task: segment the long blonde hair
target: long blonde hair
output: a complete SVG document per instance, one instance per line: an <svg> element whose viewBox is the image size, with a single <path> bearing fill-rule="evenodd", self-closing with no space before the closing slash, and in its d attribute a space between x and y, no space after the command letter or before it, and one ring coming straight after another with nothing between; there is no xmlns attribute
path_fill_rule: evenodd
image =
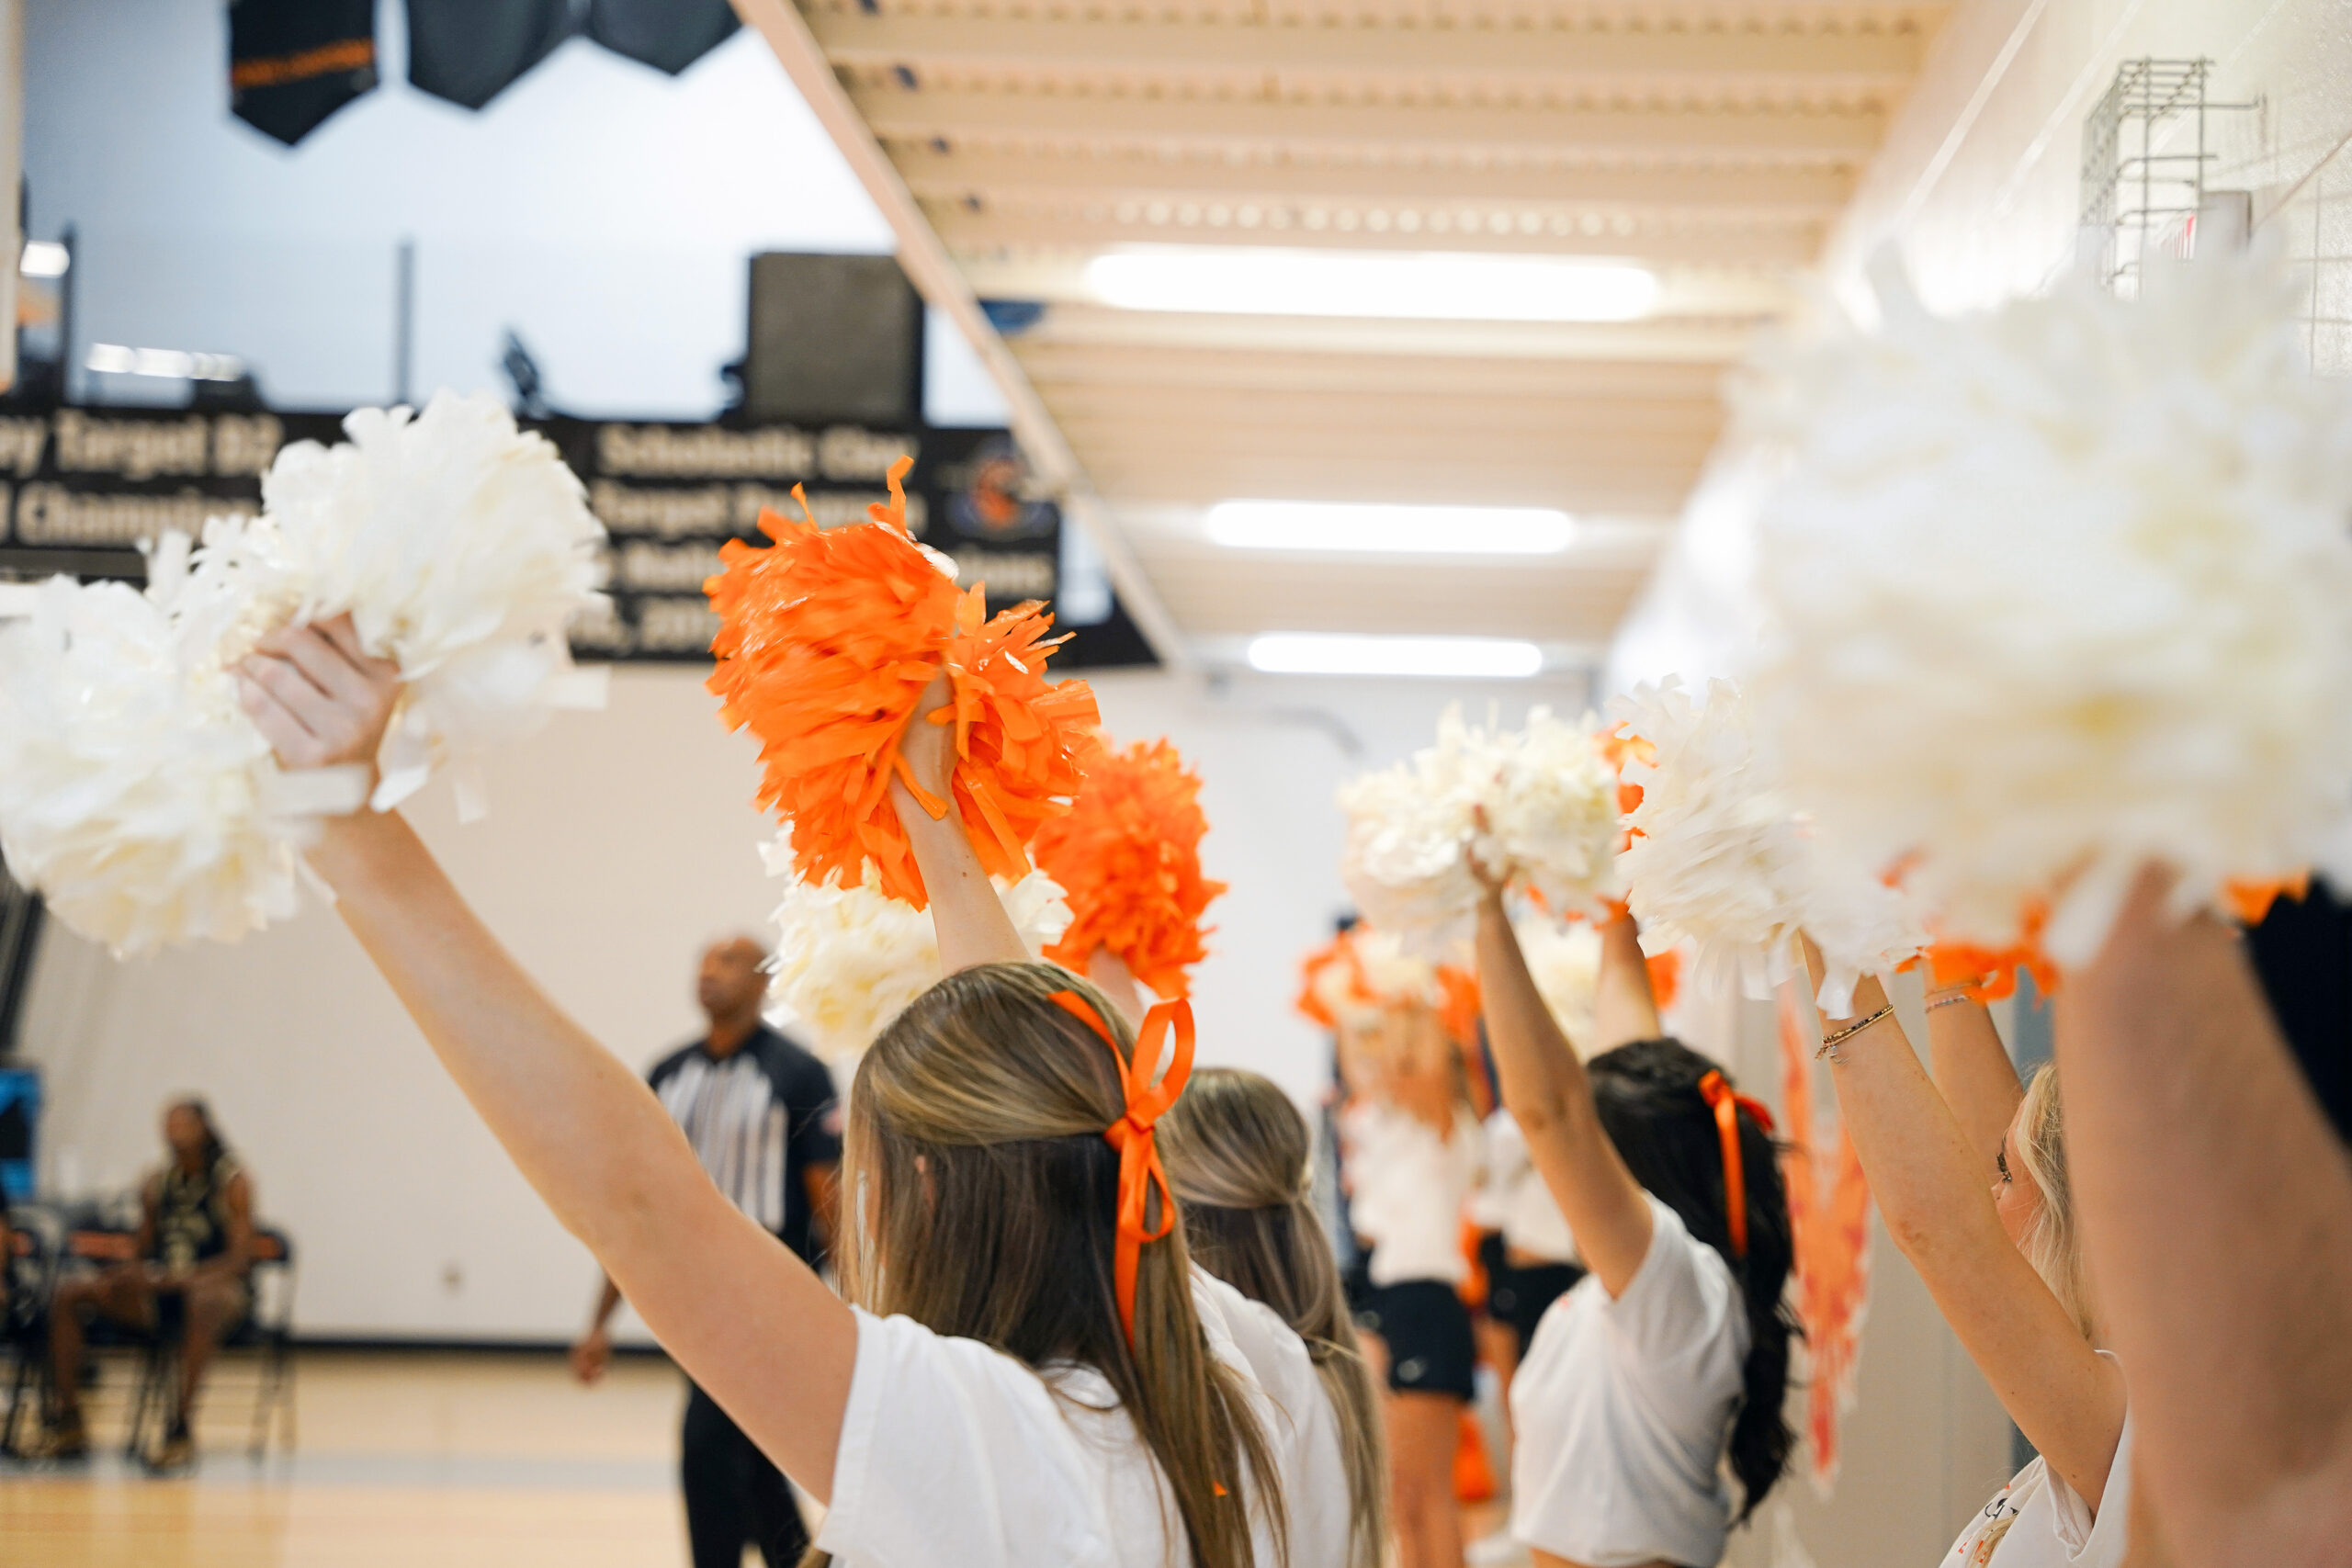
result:
<svg viewBox="0 0 2352 1568"><path fill-rule="evenodd" d="M2063 1109L2054 1065L2043 1064L2029 1082L2007 1154L2033 1182L2041 1193L2039 1208L2018 1244L2021 1251L2086 1338L2095 1345L2098 1340L2098 1314L2075 1213L2065 1150Z"/></svg>
<svg viewBox="0 0 2352 1568"><path fill-rule="evenodd" d="M1134 1054L1134 1033L1102 995L1065 971L1042 964L993 964L964 970L930 987L886 1029L863 1058L851 1092L843 1166L845 1227L842 1276L849 1297L877 1314L904 1314L941 1334L978 1339L1035 1368L1073 1361L1097 1370L1111 1384L1166 1479L1197 1568L1252 1568L1254 1556L1246 1495L1288 1561L1281 1480L1240 1375L1213 1358L1193 1303L1183 1224L1140 1252L1132 1349L1122 1326L1114 1277L1119 1157L1103 1134L1127 1111L1116 1065L1102 1038L1047 998L1057 990L1078 991L1111 1026L1122 1062Z"/></svg>
<svg viewBox="0 0 2352 1568"><path fill-rule="evenodd" d="M1227 1067L1196 1070L1186 1092L1162 1121L1163 1154L1197 1260L1213 1274L1278 1314L1304 1339L1337 1421L1350 1493L1351 1568L1381 1568L1387 1548L1386 1466L1377 1391L1360 1350L1328 1236L1309 1200L1310 1138L1307 1124L1285 1094L1263 1076Z"/></svg>

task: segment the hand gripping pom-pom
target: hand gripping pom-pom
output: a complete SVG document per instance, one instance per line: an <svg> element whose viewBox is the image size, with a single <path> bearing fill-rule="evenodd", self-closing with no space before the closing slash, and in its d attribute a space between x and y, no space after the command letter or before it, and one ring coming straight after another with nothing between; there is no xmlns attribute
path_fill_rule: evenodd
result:
<svg viewBox="0 0 2352 1568"><path fill-rule="evenodd" d="M1798 933L1809 934L1823 953L1825 974L1818 999L1826 1010L1841 1014L1860 975L1889 972L1917 953L1922 940L1905 898L1821 837L1795 811L1757 744L1752 713L1736 686L1717 680L1697 703L1676 683L1639 689L1612 705L1629 731L1653 749L1649 761L1628 758L1623 777L1642 789L1642 802L1630 819L1632 839L1621 860L1631 908L1651 945L1690 944L1701 978L1717 986L1736 977L1750 996L1764 996L1792 970Z"/></svg>
<svg viewBox="0 0 2352 1568"><path fill-rule="evenodd" d="M1198 849L1207 826L1198 801L1200 779L1185 769L1174 747L1163 739L1107 752L1091 767L1069 813L1046 822L1031 849L1040 868L1063 888L1073 915L1069 930L1045 955L1082 974L1098 948L1119 957L1140 984L1164 998L1189 995L1188 967L1204 957L1203 915L1227 885L1203 877Z"/></svg>
<svg viewBox="0 0 2352 1568"><path fill-rule="evenodd" d="M1338 799L1349 823L1341 875L1360 908L1376 928L1440 950L1464 936L1481 891L1479 867L1507 877L1560 914L1598 914L1615 894L1616 778L1589 727L1571 726L1537 706L1521 730L1498 732L1465 724L1454 707L1442 716L1436 743L1391 768L1362 776L1342 787Z"/></svg>
<svg viewBox="0 0 2352 1568"><path fill-rule="evenodd" d="M0 737L0 831L13 868L71 927L126 953L193 939L232 940L293 911L300 865L296 851L325 817L354 809L356 770L283 773L238 703L232 667L269 630L349 613L365 650L398 663L404 691L380 754L376 805L388 809L440 764L466 764L492 742L527 732L553 707L593 704L600 688L570 667L566 624L594 604L594 547L603 536L574 479L545 439L520 433L495 400L440 395L414 420L406 409L358 411L345 423L350 444L288 446L264 479L262 516L208 523L200 549L170 534L155 548L147 594L106 585L52 584L30 623L7 632ZM475 798L460 779L461 815Z"/></svg>
<svg viewBox="0 0 2352 1568"><path fill-rule="evenodd" d="M929 682L944 668L953 684L953 703L927 720L955 725L958 752L953 788L977 854L991 874L1016 881L1029 871L1024 850L1040 824L1065 808L1093 747L1094 701L1084 682L1046 682L1050 616L1028 604L985 621L982 588L959 593L945 558L916 544L905 530L902 480L911 463L903 457L890 471L891 505L873 507L872 521L830 530L766 512L760 518L772 547L729 542L705 590L720 618L710 689L722 698L721 720L759 739L764 773L758 802L793 824L800 874L814 882L860 886L870 865L880 891L921 910L928 899L888 790L896 775L935 814L946 807L918 790L899 753L899 739Z"/></svg>
<svg viewBox="0 0 2352 1568"><path fill-rule="evenodd" d="M458 766L461 816L481 814L471 763L492 745L531 733L557 707L602 705L601 682L571 667L566 627L602 601L594 587L604 531L586 508L583 489L546 437L521 430L494 397L443 392L413 418L406 408L357 410L344 422L350 441L330 448L301 442L281 450L263 482L264 517L250 539L249 568L292 612L277 618L317 621L348 611L366 651L398 663L403 682L401 708L384 743L374 805L387 810L418 789L435 768Z"/></svg>
<svg viewBox="0 0 2352 1568"><path fill-rule="evenodd" d="M2343 879L2352 866L2352 384L2310 374L2295 288L2259 254L2150 267L2136 302L2114 299L2086 276L1982 315L1936 319L1887 276L1878 333L1840 328L1770 357L1744 416L1790 450L1789 470L1760 517L1759 586L1775 630L1756 689L1758 706L1787 748L1792 793L1873 866L1898 866L1941 936L1997 951L2018 946L2030 911L2048 912L2042 944L2063 968L2094 955L2140 865L2168 865L2181 907L2229 909L2231 881L2282 882L2312 866Z"/></svg>
<svg viewBox="0 0 2352 1568"><path fill-rule="evenodd" d="M838 1059L854 1058L913 999L943 977L933 922L906 902L881 892L877 870L869 863L864 880L848 887L799 878L789 828L763 851L770 874L788 880L773 919L779 934L768 995L778 1022L801 1032L820 1054ZM1010 918L1032 953L1039 953L1063 932L1070 918L1059 887L1040 872L1010 886L998 884Z"/></svg>

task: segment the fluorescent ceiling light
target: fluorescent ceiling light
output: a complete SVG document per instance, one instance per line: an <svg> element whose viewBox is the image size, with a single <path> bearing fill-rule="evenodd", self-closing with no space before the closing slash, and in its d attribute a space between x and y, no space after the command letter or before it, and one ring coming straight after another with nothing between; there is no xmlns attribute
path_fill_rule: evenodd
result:
<svg viewBox="0 0 2352 1568"><path fill-rule="evenodd" d="M1134 248L1098 254L1086 266L1086 285L1098 299L1114 307L1145 310L1467 321L1617 321L1641 318L1653 308L1659 291L1658 279L1645 268L1626 264L1489 254L1357 253L1197 246Z"/></svg>
<svg viewBox="0 0 2352 1568"><path fill-rule="evenodd" d="M1543 653L1533 642L1501 638L1341 634L1272 633L1252 638L1246 657L1253 669L1271 673L1415 676L1470 678L1526 678L1537 674L1543 666Z"/></svg>
<svg viewBox="0 0 2352 1568"><path fill-rule="evenodd" d="M1571 517L1558 510L1545 509L1333 503L1267 501L1227 501L1210 508L1204 524L1210 541L1227 547L1268 549L1494 555L1556 554L1568 547L1575 528Z"/></svg>
<svg viewBox="0 0 2352 1568"><path fill-rule="evenodd" d="M236 355L135 347L109 344L92 344L85 362L87 368L94 372L133 375L179 380L234 381L243 376L246 367Z"/></svg>
<svg viewBox="0 0 2352 1568"><path fill-rule="evenodd" d="M51 242L28 241L24 243L20 257L19 274L28 277L52 278L63 276L70 266L71 254L63 244Z"/></svg>

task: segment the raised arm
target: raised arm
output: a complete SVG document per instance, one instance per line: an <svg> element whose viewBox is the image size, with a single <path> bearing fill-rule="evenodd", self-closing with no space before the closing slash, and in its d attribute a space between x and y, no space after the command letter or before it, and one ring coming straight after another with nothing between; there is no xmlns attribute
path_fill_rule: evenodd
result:
<svg viewBox="0 0 2352 1568"><path fill-rule="evenodd" d="M2141 1474L2181 1562L2249 1568L2338 1561L2352 1532L2352 1158L2332 1131L2287 1048L2233 931L2207 918L2177 923L2163 908L2164 886L2151 876L2135 892L2101 956L2068 977L2057 998L2058 1054L2074 1181L2117 1349L2132 1373Z"/></svg>
<svg viewBox="0 0 2352 1568"><path fill-rule="evenodd" d="M1097 947L1088 960L1087 976L1095 986L1126 1018L1131 1027L1140 1028L1146 1012L1141 989L1125 962L1106 948Z"/></svg>
<svg viewBox="0 0 2352 1568"><path fill-rule="evenodd" d="M1636 1041L1659 1038L1663 1031L1646 960L1640 944L1638 927L1628 911L1601 925L1602 959L1595 998L1595 1054Z"/></svg>
<svg viewBox="0 0 2352 1568"><path fill-rule="evenodd" d="M1503 1099L1525 1137L1532 1161L1577 1239L1577 1248L1613 1299L1629 1286L1648 1253L1654 1224L1649 1203L1600 1123L1586 1071L1533 983L1498 887L1490 886L1478 906L1476 959L1484 1017Z"/></svg>
<svg viewBox="0 0 2352 1568"><path fill-rule="evenodd" d="M1842 1119L1892 1237L1920 1274L1944 1316L2018 1427L2073 1489L2096 1510L2120 1435L2126 1403L2121 1374L2095 1350L2004 1230L1978 1156L1923 1068L1876 978L1866 977L1855 988L1852 1020L1829 1022L1832 1035L1853 1021L1879 1020L1834 1045L1830 1055ZM1819 955L1806 943L1807 969L1817 971Z"/></svg>
<svg viewBox="0 0 2352 1568"><path fill-rule="evenodd" d="M1987 1010L1958 988L1928 991L1927 1026L1932 1077L1970 1148L1977 1154L1980 1179L1993 1180L2004 1138L2023 1098L2023 1089Z"/></svg>
<svg viewBox="0 0 2352 1568"><path fill-rule="evenodd" d="M588 1246L662 1343L779 1465L813 1495L827 1498L855 1350L854 1317L806 1265L719 1194L650 1090L540 992L468 908L401 816L364 812L333 821L310 854L345 919L461 1089L557 1217ZM274 634L242 671L245 707L290 768L371 761L392 706L396 678L390 665L362 656L347 621Z"/></svg>
<svg viewBox="0 0 2352 1568"><path fill-rule="evenodd" d="M955 760L952 726L931 723L929 715L951 702L952 688L944 674L933 680L918 702L901 741L901 752L921 788L945 806L944 815L934 819L896 777L889 785L890 797L908 837L929 898L944 973L951 974L986 963L1031 961L1031 956L972 846L952 791Z"/></svg>

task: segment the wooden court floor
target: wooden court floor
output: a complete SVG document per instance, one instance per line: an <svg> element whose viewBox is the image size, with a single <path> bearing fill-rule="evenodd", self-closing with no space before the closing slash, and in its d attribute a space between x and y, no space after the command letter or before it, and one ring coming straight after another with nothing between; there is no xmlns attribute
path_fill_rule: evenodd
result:
<svg viewBox="0 0 2352 1568"><path fill-rule="evenodd" d="M244 1452L251 1383L226 1366L198 1424L200 1461L193 1473L158 1479L119 1460L121 1365L109 1367L90 1413L97 1458L80 1467L0 1464L0 1565L25 1568L679 1568L687 1561L673 1466L684 1384L666 1362L626 1358L594 1390L578 1387L556 1355L437 1355L302 1351L296 1379L296 1449L255 1463Z"/></svg>

